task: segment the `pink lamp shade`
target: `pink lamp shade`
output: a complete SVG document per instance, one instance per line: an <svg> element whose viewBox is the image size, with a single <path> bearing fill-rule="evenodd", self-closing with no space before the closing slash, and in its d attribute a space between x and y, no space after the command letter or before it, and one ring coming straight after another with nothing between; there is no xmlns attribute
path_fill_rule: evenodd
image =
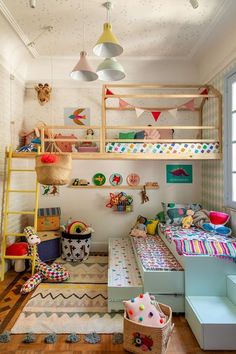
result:
<svg viewBox="0 0 236 354"><path fill-rule="evenodd" d="M209 216L211 223L215 225L223 225L227 223L230 217L230 215L229 214L217 211L210 211Z"/></svg>
<svg viewBox="0 0 236 354"><path fill-rule="evenodd" d="M93 81L98 79L98 75L94 72L92 68L88 62L86 57L87 53L85 51L81 51L80 55L80 59L70 74L73 79L83 81Z"/></svg>

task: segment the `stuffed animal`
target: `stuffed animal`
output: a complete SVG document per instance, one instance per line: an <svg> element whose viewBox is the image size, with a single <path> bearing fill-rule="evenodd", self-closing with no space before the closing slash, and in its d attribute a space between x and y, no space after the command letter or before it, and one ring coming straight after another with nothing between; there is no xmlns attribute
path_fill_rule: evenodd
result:
<svg viewBox="0 0 236 354"><path fill-rule="evenodd" d="M189 208L186 212L186 216L182 219L182 228L187 229L191 227L193 222L193 219L194 211L190 209Z"/></svg>
<svg viewBox="0 0 236 354"><path fill-rule="evenodd" d="M39 83L38 86L35 87L35 89L37 93L38 100L40 104L40 105L44 105L45 103L49 102L50 98L50 96L52 89L49 85L50 84L45 83L44 85L41 83Z"/></svg>
<svg viewBox="0 0 236 354"><path fill-rule="evenodd" d="M37 273L31 276L24 284L21 289L21 294L25 294L30 292L36 288L43 280L49 280L52 282L62 282L66 280L70 277L69 273L60 265L55 263L50 266L40 260L37 250L36 251L36 265L35 270L36 268ZM41 241L38 235L37 235L32 227L29 226L24 229L24 232L27 237L27 241L29 245L29 256L32 256L34 253L34 245L38 245Z"/></svg>

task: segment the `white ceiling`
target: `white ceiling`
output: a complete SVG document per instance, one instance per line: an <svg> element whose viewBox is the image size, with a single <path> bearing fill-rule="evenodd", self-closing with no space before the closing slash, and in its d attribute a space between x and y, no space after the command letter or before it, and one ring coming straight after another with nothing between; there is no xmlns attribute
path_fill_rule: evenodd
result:
<svg viewBox="0 0 236 354"><path fill-rule="evenodd" d="M229 0L199 0L199 7L194 10L188 0L113 0L114 5L111 15L113 30L124 49L123 57L150 57L174 59L191 59L200 51L202 46L206 44L208 34L215 30L226 14L224 8ZM106 11L102 5L103 0L37 0L37 5L35 9L30 8L28 0L2 0L19 26L31 42L40 34L44 26L52 25L54 30L50 33L44 33L36 42L36 49L41 56L77 56L83 45L83 18L85 18L84 24L85 28L85 49L92 56L92 49L102 30L102 26L106 19ZM82 9L84 5L84 16ZM227 17L223 20L227 22Z"/></svg>

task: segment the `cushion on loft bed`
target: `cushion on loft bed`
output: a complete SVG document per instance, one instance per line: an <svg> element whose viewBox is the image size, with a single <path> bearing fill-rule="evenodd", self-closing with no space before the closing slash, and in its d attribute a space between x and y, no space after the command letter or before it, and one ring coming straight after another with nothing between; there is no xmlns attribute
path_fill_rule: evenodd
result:
<svg viewBox="0 0 236 354"><path fill-rule="evenodd" d="M106 144L106 152L111 153L149 153L158 154L162 153L169 154L202 154L215 153L219 153L219 142L213 143L155 143L139 143L141 142L133 143L121 143L111 142Z"/></svg>

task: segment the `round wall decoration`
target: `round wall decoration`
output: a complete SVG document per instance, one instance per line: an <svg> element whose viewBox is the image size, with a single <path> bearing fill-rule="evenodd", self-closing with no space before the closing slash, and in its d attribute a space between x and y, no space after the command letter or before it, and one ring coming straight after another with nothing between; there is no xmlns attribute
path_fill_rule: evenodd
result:
<svg viewBox="0 0 236 354"><path fill-rule="evenodd" d="M105 184L106 180L106 178L104 174L100 173L97 173L93 176L92 180L94 184L94 185L99 186L101 186Z"/></svg>
<svg viewBox="0 0 236 354"><path fill-rule="evenodd" d="M123 178L121 174L117 173L114 173L110 176L109 181L112 186L114 186L121 185L123 181Z"/></svg>
<svg viewBox="0 0 236 354"><path fill-rule="evenodd" d="M128 185L133 186L137 186L139 184L140 180L140 179L139 175L135 173L132 173L127 176L127 181Z"/></svg>

